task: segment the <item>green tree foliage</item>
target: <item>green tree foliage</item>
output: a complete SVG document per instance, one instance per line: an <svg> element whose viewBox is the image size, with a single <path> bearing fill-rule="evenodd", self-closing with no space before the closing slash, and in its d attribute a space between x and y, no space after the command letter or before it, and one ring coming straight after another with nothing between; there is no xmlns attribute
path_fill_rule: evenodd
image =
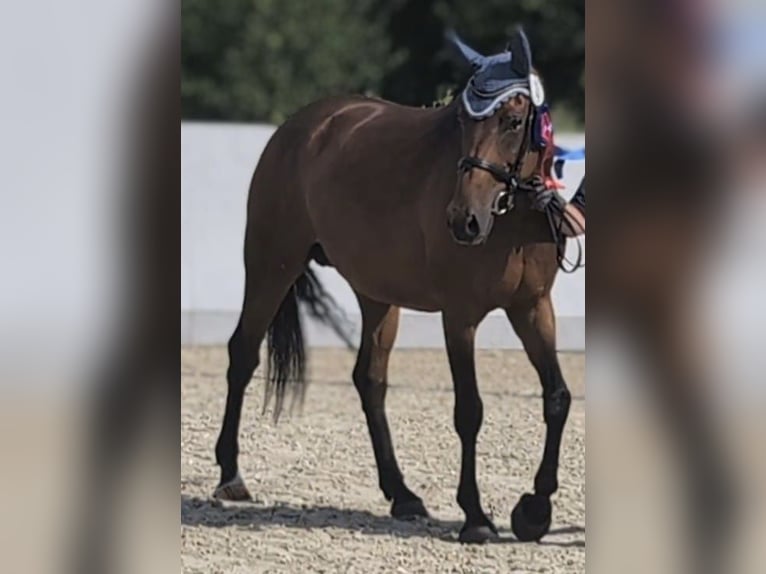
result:
<svg viewBox="0 0 766 574"><path fill-rule="evenodd" d="M185 118L281 122L296 109L322 96L338 93L371 93L409 105L428 105L465 80L468 70L457 63L444 39L444 30L450 26L479 50L489 54L503 49L514 26L522 23L532 42L536 65L541 70L552 104L566 107L575 118L582 120L584 108L584 4L579 0L286 0L182 0L182 111Z"/></svg>
<svg viewBox="0 0 766 574"><path fill-rule="evenodd" d="M183 30L182 104L185 117L249 120L265 120L278 123L293 111L319 97L331 94L374 90L381 82L385 74L399 63L387 37L385 18L377 17L374 0L184 0L182 6Z"/></svg>

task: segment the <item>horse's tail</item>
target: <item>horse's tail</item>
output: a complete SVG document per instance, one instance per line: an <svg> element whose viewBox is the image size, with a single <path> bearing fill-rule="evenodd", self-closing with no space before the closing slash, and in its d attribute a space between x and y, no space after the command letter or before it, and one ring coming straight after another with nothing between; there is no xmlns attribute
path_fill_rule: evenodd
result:
<svg viewBox="0 0 766 574"><path fill-rule="evenodd" d="M304 303L310 315L320 322L330 327L346 344L350 348L354 347L350 334L350 325L348 319L329 293L327 293L313 271L308 267L291 287L281 304L269 328L267 337L268 355L264 411L268 406L273 395L275 399L273 415L275 422L281 413L287 388L290 387L292 394L291 409L295 402L302 404L305 395L306 383L306 356L303 332L298 303Z"/></svg>

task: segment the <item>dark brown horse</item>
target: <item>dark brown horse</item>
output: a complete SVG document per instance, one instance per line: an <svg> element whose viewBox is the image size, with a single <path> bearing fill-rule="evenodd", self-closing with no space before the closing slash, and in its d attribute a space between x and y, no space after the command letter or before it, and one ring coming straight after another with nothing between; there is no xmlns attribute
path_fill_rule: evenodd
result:
<svg viewBox="0 0 766 574"><path fill-rule="evenodd" d="M334 266L357 294L363 321L361 341L353 377L367 420L383 492L395 517L426 516L422 500L406 486L395 456L385 412L388 358L396 336L400 307L441 313L455 393L454 423L462 444L462 464L457 499L466 516L459 540L479 543L497 534L482 508L476 480L476 442L484 414L474 366L474 337L478 325L492 309L503 308L540 377L547 430L543 458L534 482L534 494L524 494L512 514L512 527L519 540L538 540L550 529L552 495L557 489L558 450L571 399L557 360L551 288L558 269L557 250L545 214L532 209L523 184L539 172L542 156L530 146L534 108L529 97L517 92L482 122L469 117L459 98L445 108L417 109L366 97L345 97L322 100L303 108L278 129L263 152L250 187L245 245L246 285L242 314L229 344L228 394L224 422L215 452L222 473L216 496L232 500L250 497L237 469L237 436L244 391L258 365L260 344L268 334L271 388L276 390L278 414L286 386L302 385L303 347L297 302L309 301L315 314L333 321L325 296L308 266L311 259ZM530 74L531 60L521 49L513 57L514 72L521 77Z"/></svg>

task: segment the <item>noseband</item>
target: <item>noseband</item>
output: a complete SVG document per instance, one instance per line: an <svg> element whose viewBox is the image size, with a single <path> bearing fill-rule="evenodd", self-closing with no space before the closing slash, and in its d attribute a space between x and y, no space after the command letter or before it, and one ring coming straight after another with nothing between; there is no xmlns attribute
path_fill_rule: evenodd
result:
<svg viewBox="0 0 766 574"><path fill-rule="evenodd" d="M514 196L516 192L539 192L543 184L542 180L535 176L524 182L520 181L520 173L522 165L530 147L532 117L534 116L534 109L526 117L524 139L514 165L508 164L503 165L487 161L475 156L462 156L458 162L458 171L461 175L474 169L478 169L488 172L499 183L503 184L492 202L491 211L493 215L500 216L506 214L514 205Z"/></svg>
<svg viewBox="0 0 766 574"><path fill-rule="evenodd" d="M495 180L504 185L493 200L491 211L493 215L502 215L508 212L513 205L513 193L518 187L518 182L515 173L507 166L503 166L472 156L463 156L458 163L458 170L461 174L467 172L474 168L483 170L491 174Z"/></svg>

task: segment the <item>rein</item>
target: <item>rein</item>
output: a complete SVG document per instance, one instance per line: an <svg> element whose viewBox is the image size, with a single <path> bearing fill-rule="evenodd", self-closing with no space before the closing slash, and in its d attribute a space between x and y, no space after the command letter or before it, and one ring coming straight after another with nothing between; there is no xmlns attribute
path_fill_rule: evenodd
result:
<svg viewBox="0 0 766 574"><path fill-rule="evenodd" d="M551 232L557 247L557 255L558 265L561 271L565 273L570 274L581 268L585 267L583 260L583 248L579 236L574 237L577 243L578 252L576 258L573 262L566 258L566 243L567 237L562 230L566 216L563 208L555 202L550 202L546 207L545 211ZM555 212L558 217L553 217ZM558 224L555 222L558 218Z"/></svg>
<svg viewBox="0 0 766 574"><path fill-rule="evenodd" d="M491 213L495 216L501 216L509 212L514 207L514 195L519 192L538 194L547 190L541 177L533 176L525 181L520 181L520 173L523 162L531 145L531 127L535 111L528 113L525 125L525 136L514 165L507 164L503 165L487 161L479 157L473 156L462 156L458 162L458 172L462 174L477 169L488 172L499 183L503 184L492 202ZM574 262L570 261L566 258L566 237L562 230L565 218L564 208L551 200L545 207L545 212L553 239L556 245L558 267L567 274L571 273L584 266L582 244L579 237L575 237L578 248L578 255Z"/></svg>

